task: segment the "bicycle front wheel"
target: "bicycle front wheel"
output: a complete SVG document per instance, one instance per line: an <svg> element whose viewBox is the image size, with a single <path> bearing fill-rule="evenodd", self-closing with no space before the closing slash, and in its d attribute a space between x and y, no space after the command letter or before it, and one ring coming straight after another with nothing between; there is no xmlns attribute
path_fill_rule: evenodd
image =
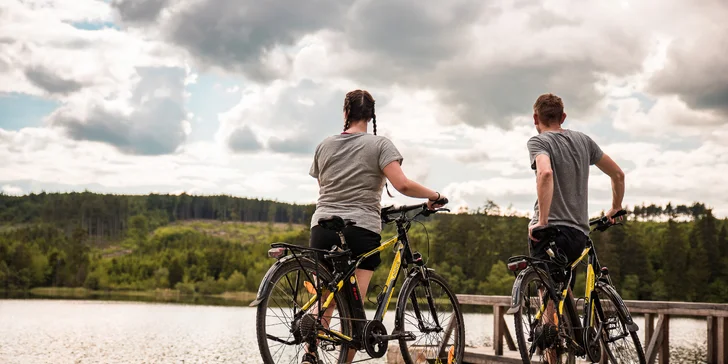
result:
<svg viewBox="0 0 728 364"><path fill-rule="evenodd" d="M514 314L515 330L518 348L523 362L527 364L544 362L561 363L575 363L574 345L572 341L574 337L573 326L568 314L563 315L560 322L555 318L551 317L547 318L549 310L545 312L540 318L536 318L541 306L541 297L545 297L548 283L544 281L549 275L540 269L538 274L536 268L530 267L521 272L520 285L514 288L518 290L517 294L519 298L519 311ZM513 284L518 284L518 280Z"/></svg>
<svg viewBox="0 0 728 364"><path fill-rule="evenodd" d="M617 364L645 364L646 361L642 346L638 336L636 330L630 330L630 316L628 310L620 297L617 293L611 286L604 284L598 284L595 290L604 315L602 339L602 345L604 352L610 363Z"/></svg>
<svg viewBox="0 0 728 364"><path fill-rule="evenodd" d="M419 272L409 277L403 285L398 298L395 322L395 332L411 334L410 339L404 338L399 339L400 350L405 363L409 364L418 363L463 363L465 340L464 321L457 298L444 278L428 268L425 279Z"/></svg>
<svg viewBox="0 0 728 364"><path fill-rule="evenodd" d="M272 274L266 289L257 308L256 327L258 343L263 363L268 364L299 363L308 346L304 341L314 328L318 306L317 302L304 313L301 308L309 301L314 300L317 268L316 263L308 259L302 258L298 260L291 259L282 263ZM348 343L335 343L321 339L322 331L316 330L320 336L317 342L317 354L319 363L333 364L346 362L348 350ZM324 317L328 322L328 328L350 337L352 328L349 311L342 295L338 293L334 296L335 308L330 317ZM318 272L321 282L328 282L332 280L332 274L319 265Z"/></svg>

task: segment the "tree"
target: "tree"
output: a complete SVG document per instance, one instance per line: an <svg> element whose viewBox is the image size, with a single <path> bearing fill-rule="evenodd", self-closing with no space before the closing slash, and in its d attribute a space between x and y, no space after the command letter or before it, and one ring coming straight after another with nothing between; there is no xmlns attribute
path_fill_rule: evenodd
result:
<svg viewBox="0 0 728 364"><path fill-rule="evenodd" d="M169 269L168 280L170 288L174 288L178 283L183 281L184 277L184 268L180 262L179 258L175 257L171 262Z"/></svg>

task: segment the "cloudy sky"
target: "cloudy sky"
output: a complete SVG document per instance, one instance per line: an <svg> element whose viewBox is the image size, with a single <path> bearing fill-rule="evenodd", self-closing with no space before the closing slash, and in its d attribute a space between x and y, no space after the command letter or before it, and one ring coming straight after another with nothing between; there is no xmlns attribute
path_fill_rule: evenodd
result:
<svg viewBox="0 0 728 364"><path fill-rule="evenodd" d="M313 203L317 196L316 181L307 175L315 146L322 138L342 131L341 107L347 90L365 88L377 99L378 134L390 137L404 155L404 171L409 177L447 194L455 206L480 207L489 199L519 211L529 211L535 200L535 178L529 168L526 140L536 133L530 116L533 102L540 93L552 92L564 97L568 116L564 127L588 132L627 173L626 204L705 201L721 216L728 215L728 38L728 4L723 0L532 1L528 0L326 0L304 1L282 0L0 0L0 188L5 194L81 190L122 193L220 193L301 203ZM591 209L594 214L610 206L609 180L594 167L590 185ZM413 202L395 192L397 204Z"/></svg>

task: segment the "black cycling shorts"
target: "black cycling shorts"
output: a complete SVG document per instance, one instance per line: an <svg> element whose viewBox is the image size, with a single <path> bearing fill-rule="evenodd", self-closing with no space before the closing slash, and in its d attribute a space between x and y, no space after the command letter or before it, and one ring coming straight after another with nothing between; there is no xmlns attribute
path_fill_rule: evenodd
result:
<svg viewBox="0 0 728 364"><path fill-rule="evenodd" d="M557 225L560 232L555 238L555 242L558 253L563 253L571 264L581 256L589 238L581 231L575 228L561 225ZM529 238L530 255L535 258L550 261L550 257L546 251L549 241L543 240L538 242L534 241ZM576 278L576 271L572 271L574 275L570 284L573 290ZM557 268L555 264L551 263L548 266L549 271ZM555 276L554 278L558 280Z"/></svg>
<svg viewBox="0 0 728 364"><path fill-rule="evenodd" d="M346 242L349 248L352 252L352 257L357 257L362 254L370 251L380 246L381 235L369 230L355 226L346 226L343 231ZM310 247L319 249L330 250L333 245L341 246L341 242L337 233L333 231L325 229L320 226L315 226L311 229L310 242ZM363 260L358 268L366 270L374 271L381 263L380 253L378 252L373 255ZM326 265L331 268L329 264Z"/></svg>

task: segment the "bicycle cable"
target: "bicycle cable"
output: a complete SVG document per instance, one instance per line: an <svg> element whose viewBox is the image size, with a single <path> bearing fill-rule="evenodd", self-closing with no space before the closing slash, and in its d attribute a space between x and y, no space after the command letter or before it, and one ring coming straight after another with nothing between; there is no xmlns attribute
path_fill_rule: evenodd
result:
<svg viewBox="0 0 728 364"><path fill-rule="evenodd" d="M427 230L425 224L420 221L416 220L412 220L422 225L424 229L426 234L427 244L427 259L425 260L425 264L426 266L429 262L430 252L430 245L429 234Z"/></svg>

